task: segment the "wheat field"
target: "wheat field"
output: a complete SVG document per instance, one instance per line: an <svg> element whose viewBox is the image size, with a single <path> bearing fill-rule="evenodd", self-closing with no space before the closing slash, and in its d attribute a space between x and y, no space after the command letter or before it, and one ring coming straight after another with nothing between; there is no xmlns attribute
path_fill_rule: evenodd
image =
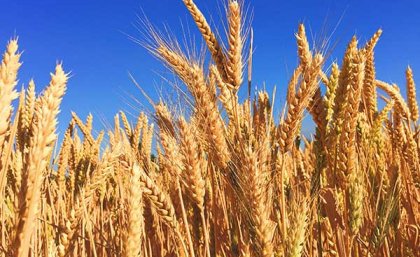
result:
<svg viewBox="0 0 420 257"><path fill-rule="evenodd" d="M273 110L275 92L260 90L243 98L237 95L241 88L252 89L252 31L245 26L242 2L230 1L226 3L227 16L226 43L222 41L192 0L183 0L207 47L207 58L199 58L182 50L177 41L150 29L147 47L183 84L186 90L180 93L187 104L181 106L164 100L154 102L154 112L143 111L132 123L122 111L115 116L115 127L93 136L93 115L83 118L74 113L62 140L57 141L57 118L69 77L61 63L57 65L48 86L37 96L33 80L18 93L17 85L21 54L17 39L9 40L0 65L0 256L123 256L128 257L181 256L185 257L240 256L286 257L309 256L420 256L420 139L418 123L419 115L413 71L408 67L406 71L406 96L401 95L399 85L384 82L375 76L374 49L383 31L379 30L366 42L361 44L355 36L351 39L340 63L326 63L324 54L309 44L303 23L299 25L296 34L298 64L287 83L287 98L284 110ZM315 131L311 136L302 136L302 121L308 114L313 119Z"/></svg>

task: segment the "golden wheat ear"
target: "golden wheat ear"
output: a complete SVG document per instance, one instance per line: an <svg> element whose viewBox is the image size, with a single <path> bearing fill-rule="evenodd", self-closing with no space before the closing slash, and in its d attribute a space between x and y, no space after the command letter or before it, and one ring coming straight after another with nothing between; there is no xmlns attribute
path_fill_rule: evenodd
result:
<svg viewBox="0 0 420 257"><path fill-rule="evenodd" d="M406 79L407 95L408 105L410 112L410 116L411 120L415 123L417 123L419 117L419 113L417 100L416 95L416 86L414 81L412 69L409 65L406 70Z"/></svg>
<svg viewBox="0 0 420 257"><path fill-rule="evenodd" d="M128 224L127 233L125 234L125 238L123 252L123 256L130 257L139 256L142 247L143 233L143 211L142 192L142 188L140 183L141 169L138 164L134 164L131 168L130 173L130 181L128 193Z"/></svg>
<svg viewBox="0 0 420 257"><path fill-rule="evenodd" d="M318 87L317 80L323 62L323 58L320 54L316 54L311 64L311 66L303 76L302 80L299 83L299 87L294 96L290 93L287 95L292 98L287 99L287 111L285 120L279 125L279 142L281 151L285 153L291 150L294 144L296 138L300 132L301 123L303 119L305 110L309 104ZM292 88L295 85L291 84Z"/></svg>
<svg viewBox="0 0 420 257"><path fill-rule="evenodd" d="M211 54L212 58L216 65L219 72L224 79L227 79L226 68L225 69L226 61L226 57L221 46L218 41L215 35L212 31L204 16L193 1L194 0L182 0L189 11L196 24L204 39Z"/></svg>
<svg viewBox="0 0 420 257"><path fill-rule="evenodd" d="M376 75L374 59L374 49L382 33L382 29L379 29L366 44L363 49L366 61L365 62L365 75L363 88L362 93L364 104L368 117L372 120L374 115L377 111L377 97L375 79L376 79Z"/></svg>
<svg viewBox="0 0 420 257"><path fill-rule="evenodd" d="M45 170L49 162L49 158L54 145L56 138L55 132L57 124L57 116L59 112L59 107L63 96L65 92L68 76L63 70L61 64L57 64L55 74L51 74L51 80L49 85L40 99L39 104L35 111L35 119L31 129L33 134L30 143L30 148L26 158L27 162L22 183L21 193L22 205L18 213L19 219L16 229L16 237L13 243L13 247L17 256L27 256L29 251L30 239L36 227L39 208L39 203L41 196L41 188L45 175Z"/></svg>
<svg viewBox="0 0 420 257"><path fill-rule="evenodd" d="M395 102L395 108L399 115L407 120L411 119L410 118L410 110L406 102L402 96L400 92L398 87L395 85L391 85L385 82L378 80L375 81L377 87L381 89L387 93Z"/></svg>
<svg viewBox="0 0 420 257"><path fill-rule="evenodd" d="M18 97L18 93L15 88L17 81L17 74L19 69L21 65L20 60L20 53L18 53L18 39L13 39L9 41L0 66L0 129L0 147L3 146L8 128L10 124L10 119L12 112L12 101Z"/></svg>
<svg viewBox="0 0 420 257"><path fill-rule="evenodd" d="M229 43L229 48L227 56L228 56L227 61L226 68L228 79L231 85L233 85L236 93L242 83L243 64L242 59L243 40L242 35L242 18L241 7L237 1L232 1L229 3L228 10L229 34L228 33Z"/></svg>

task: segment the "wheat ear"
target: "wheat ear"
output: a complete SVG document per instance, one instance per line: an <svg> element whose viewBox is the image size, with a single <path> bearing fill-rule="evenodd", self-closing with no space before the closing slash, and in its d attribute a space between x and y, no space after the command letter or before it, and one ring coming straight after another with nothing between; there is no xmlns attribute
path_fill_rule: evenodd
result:
<svg viewBox="0 0 420 257"><path fill-rule="evenodd" d="M308 207L306 201L305 201L300 204L294 202L292 206L292 211L290 217L290 223L288 229L288 234L286 242L287 247L286 257L297 257L301 256L303 250L305 239L305 232L307 224L307 216Z"/></svg>
<svg viewBox="0 0 420 257"><path fill-rule="evenodd" d="M391 85L385 82L378 80L376 80L376 84L379 88L383 90L394 100L395 104L395 108L399 114L407 120L409 120L410 116L410 110L407 104L396 86L397 85Z"/></svg>
<svg viewBox="0 0 420 257"><path fill-rule="evenodd" d="M347 175L353 172L357 164L356 141L356 137L357 115L359 108L361 98L361 94L364 72L364 56L360 51L351 61L349 75L351 79L349 82L349 88L346 97L347 104L346 109L343 109L339 117L339 119L343 121L343 126L340 134L338 156L338 170L336 171L340 179L343 179L342 175L345 174Z"/></svg>
<svg viewBox="0 0 420 257"><path fill-rule="evenodd" d="M406 77L407 95L407 99L408 105L410 112L410 116L412 120L412 121L417 122L419 115L418 105L416 97L416 88L411 67L409 66L408 65L406 72Z"/></svg>
<svg viewBox="0 0 420 257"><path fill-rule="evenodd" d="M242 82L242 70L243 66L242 59L242 53L243 41L241 33L242 33L241 14L241 8L238 1L231 1L228 8L229 12L228 18L229 24L229 32L228 36L229 38L229 42L228 61L226 67L227 74L229 78L230 83L234 86L235 90L238 90Z"/></svg>
<svg viewBox="0 0 420 257"><path fill-rule="evenodd" d="M306 78L301 81L299 88L295 95L291 99L287 99L288 104L286 117L284 121L280 124L279 131L279 142L282 152L290 151L294 143L295 139L299 132L300 127L304 112L309 103L318 87L317 78L321 68L323 60L323 58L320 54L316 54L310 68L305 74Z"/></svg>
<svg viewBox="0 0 420 257"><path fill-rule="evenodd" d="M21 197L23 201L19 211L19 220L16 229L16 237L13 244L15 251L15 256L20 256L24 257L28 256L29 246L29 242L34 230L37 220L38 205L41 195L41 187L45 174L45 169L48 163L48 159L52 150L54 142L56 138L55 131L57 123L56 117L59 112L59 106L66 89L67 77L62 68L61 64L56 66L55 74L51 74L51 82L41 98L39 107L35 110L35 120L32 126L33 135L31 139L29 152L26 157L27 165L24 178L22 184Z"/></svg>
<svg viewBox="0 0 420 257"><path fill-rule="evenodd" d="M298 32L296 35L298 50L298 54L301 65L303 69L303 73L305 72L308 67L309 69L310 64L312 61L312 53L311 53L308 40L307 40L305 28L303 24L299 24L298 28Z"/></svg>
<svg viewBox="0 0 420 257"><path fill-rule="evenodd" d="M215 63L222 77L225 79L227 78L225 67L226 61L226 57L223 50L211 29L204 16L193 1L194 0L183 0L183 1L193 18L195 22L205 41Z"/></svg>
<svg viewBox="0 0 420 257"><path fill-rule="evenodd" d="M195 128L192 124L187 123L182 116L179 121L180 135L180 148L183 156L185 171L186 184L191 193L192 198L197 205L197 206L201 211L204 207L205 181L203 178L202 171L205 167L203 165L204 163L201 156L198 144L197 139L194 135L196 133Z"/></svg>
<svg viewBox="0 0 420 257"><path fill-rule="evenodd" d="M9 42L7 46L6 51L3 56L2 62L0 66L0 129L0 149L1 149L5 140L7 131L9 127L10 119L12 111L12 101L18 97L18 93L15 89L17 82L17 76L18 70L21 65L19 61L20 57L20 53L18 53L18 43L17 39L14 39Z"/></svg>
<svg viewBox="0 0 420 257"><path fill-rule="evenodd" d="M142 194L142 190L140 182L140 176L141 172L140 167L135 163L131 169L129 189L128 196L128 227L124 244L124 257L136 257L140 255L141 249L141 238L143 230L143 217Z"/></svg>

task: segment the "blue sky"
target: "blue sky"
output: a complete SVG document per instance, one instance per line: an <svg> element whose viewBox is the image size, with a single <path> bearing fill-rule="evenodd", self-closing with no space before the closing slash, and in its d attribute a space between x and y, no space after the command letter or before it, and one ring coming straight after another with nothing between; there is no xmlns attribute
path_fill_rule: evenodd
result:
<svg viewBox="0 0 420 257"><path fill-rule="evenodd" d="M95 125L101 125L101 119L112 121L113 115L121 109L136 115L139 111L131 105L141 106L130 100L130 94L147 105L146 101L130 79L127 72L131 72L139 83L154 100L158 99L157 88L168 86L161 76L166 73L165 68L143 48L127 38L126 34L142 39L142 35L134 26L138 21L137 15L143 16L142 12L160 29L165 23L170 27L174 34L181 39L182 27L190 27L191 35L197 35L197 31L181 0L92 0L88 1L74 0L41 0L37 1L23 0L10 0L2 3L2 13L0 17L0 47L4 48L8 39L15 35L19 36L21 49L24 53L22 59L24 63L21 69L19 85L26 85L30 78L34 78L38 92L48 84L49 72L53 71L56 61L63 61L65 69L73 73L68 85L68 91L64 99L60 116L60 132L64 129L70 119L70 111L76 111L83 119L90 111L95 115ZM331 46L335 45L329 61L341 58L347 43L355 33L358 37L360 43L364 43L378 28L383 28L384 32L376 50L377 75L380 79L391 82L395 82L403 86L405 82L404 71L407 65L411 65L415 76L420 77L420 20L418 16L420 5L419 1L394 1L390 0L354 1L310 0L292 1L258 0L247 0L244 5L253 12L254 46L253 82L255 86L270 88L277 86L277 99L283 104L285 97L287 80L297 62L295 40L294 36L299 22L305 22L310 40L324 38L333 32ZM221 26L219 20L224 14L223 3L228 0L196 0L197 4L212 22L215 26Z"/></svg>

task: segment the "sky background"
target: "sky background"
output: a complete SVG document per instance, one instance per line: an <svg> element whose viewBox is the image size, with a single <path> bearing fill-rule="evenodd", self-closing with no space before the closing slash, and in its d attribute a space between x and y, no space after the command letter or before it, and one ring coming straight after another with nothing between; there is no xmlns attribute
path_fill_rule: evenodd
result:
<svg viewBox="0 0 420 257"><path fill-rule="evenodd" d="M147 50L130 40L127 35L140 39L144 37L137 29L139 18L146 16L158 28L162 28L166 24L177 38L182 39L183 28L189 27L191 36L201 40L197 33L196 27L181 0L60 0L2 0L2 11L0 17L0 46L3 51L8 40L15 35L19 35L20 49L24 51L22 58L23 64L19 76L19 86L26 86L30 78L34 78L39 93L49 82L49 73L53 71L57 61L63 61L65 70L71 72L72 76L61 108L59 132L63 132L70 119L70 112L75 111L84 120L90 111L95 117L94 125L99 127L106 121L112 121L114 115L121 109L132 115L131 120L138 114L141 103L150 108L145 99L127 75L130 71L140 85L153 100L159 100L159 90L171 87L161 76L167 76L167 71ZM265 86L270 92L275 84L277 88L278 113L285 99L287 81L297 63L295 37L298 23L304 22L310 42L318 42L331 36L330 45L329 64L334 60L341 61L346 45L354 34L358 36L360 44L364 44L378 28L382 28L384 32L376 48L377 77L383 80L405 86L404 71L408 64L413 68L415 78L420 76L420 20L418 16L420 9L420 1L401 1L389 0L363 1L303 0L298 1L246 0L245 7L252 16L252 26L254 30L254 43L253 84L260 88ZM228 0L195 0L197 4L215 27L223 34L224 30L220 21L224 14L224 4ZM309 122L304 130L310 130ZM139 103L131 100L133 96Z"/></svg>

